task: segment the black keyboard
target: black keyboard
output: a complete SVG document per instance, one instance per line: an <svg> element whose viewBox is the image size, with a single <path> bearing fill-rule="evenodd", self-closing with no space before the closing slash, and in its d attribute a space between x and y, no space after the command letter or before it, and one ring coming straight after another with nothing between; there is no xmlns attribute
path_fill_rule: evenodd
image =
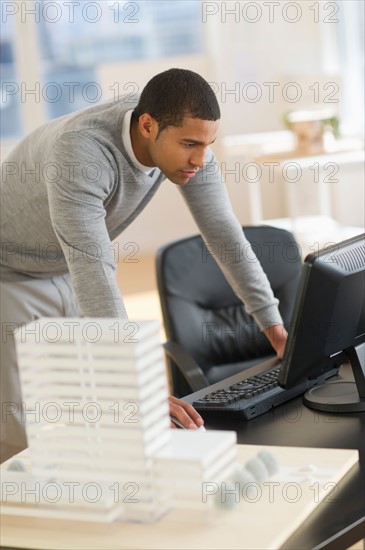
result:
<svg viewBox="0 0 365 550"><path fill-rule="evenodd" d="M323 382L327 379L334 376L338 373L338 368L334 368L324 374L316 379L309 379L289 390L281 388L278 383L278 377L281 367L280 364L260 374L245 378L243 371L241 379L230 385L223 386L207 393L192 403L197 410L202 413L212 412L213 413L228 413L239 414L243 416L247 419L253 418L267 412L268 410L297 396L305 393L310 388Z"/></svg>

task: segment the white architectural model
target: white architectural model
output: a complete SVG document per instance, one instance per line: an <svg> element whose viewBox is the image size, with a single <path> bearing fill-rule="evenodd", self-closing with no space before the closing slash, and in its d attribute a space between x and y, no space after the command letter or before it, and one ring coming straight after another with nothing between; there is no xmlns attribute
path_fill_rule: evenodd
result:
<svg viewBox="0 0 365 550"><path fill-rule="evenodd" d="M78 319L44 318L22 327L16 334L17 349L24 404L23 410L31 459L22 463L12 471L4 471L3 483L14 483L14 491L7 490L7 498L3 505L3 513L43 516L92 521L154 521L173 508L201 508L210 504L202 502L202 486L204 482L220 483L230 476L236 461L236 434L231 432L171 430L165 369L159 338L159 323L154 321L136 322L111 319Z"/></svg>

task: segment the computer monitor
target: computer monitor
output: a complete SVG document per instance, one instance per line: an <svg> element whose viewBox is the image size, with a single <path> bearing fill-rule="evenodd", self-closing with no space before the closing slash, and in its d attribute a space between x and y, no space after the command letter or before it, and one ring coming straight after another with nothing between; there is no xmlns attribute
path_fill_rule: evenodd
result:
<svg viewBox="0 0 365 550"><path fill-rule="evenodd" d="M316 253L308 255L305 259L292 319L288 332L288 337L279 377L279 384L286 389L293 387L306 378L314 378L335 365L350 361L354 374L355 382L336 381L326 382L309 390L304 397L304 403L314 409L331 412L344 412L365 411L365 233L358 236L325 248Z"/></svg>

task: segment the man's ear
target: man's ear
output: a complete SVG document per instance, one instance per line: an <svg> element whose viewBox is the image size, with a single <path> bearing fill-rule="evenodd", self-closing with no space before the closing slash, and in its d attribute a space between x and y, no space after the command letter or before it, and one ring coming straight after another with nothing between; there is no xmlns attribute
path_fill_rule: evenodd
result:
<svg viewBox="0 0 365 550"><path fill-rule="evenodd" d="M139 128L141 133L145 139L153 139L158 133L158 124L156 120L149 113L145 113L139 117Z"/></svg>

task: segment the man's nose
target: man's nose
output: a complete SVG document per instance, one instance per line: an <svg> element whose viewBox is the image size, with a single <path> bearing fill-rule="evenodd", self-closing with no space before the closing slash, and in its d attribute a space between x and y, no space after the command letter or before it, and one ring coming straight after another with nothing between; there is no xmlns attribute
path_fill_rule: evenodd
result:
<svg viewBox="0 0 365 550"><path fill-rule="evenodd" d="M190 159L190 164L199 168L203 168L204 166L205 151L200 152L196 151L193 154Z"/></svg>

